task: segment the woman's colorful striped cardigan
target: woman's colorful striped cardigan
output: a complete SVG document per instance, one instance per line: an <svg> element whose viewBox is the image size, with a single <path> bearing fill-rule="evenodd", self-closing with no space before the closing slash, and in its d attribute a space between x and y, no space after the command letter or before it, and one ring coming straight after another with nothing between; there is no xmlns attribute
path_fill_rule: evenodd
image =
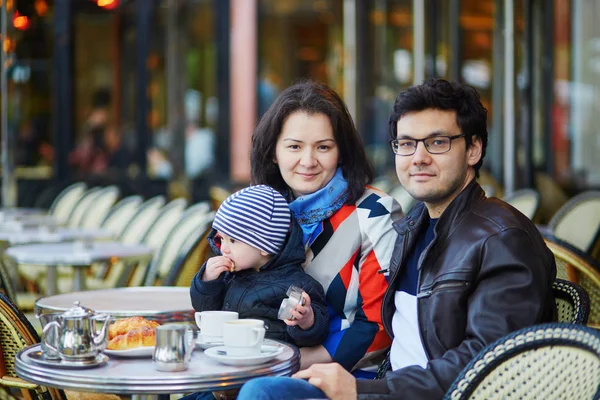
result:
<svg viewBox="0 0 600 400"><path fill-rule="evenodd" d="M392 197L368 186L362 197L353 205L345 205L330 217L322 222L318 235L307 250L305 268L308 273L321 283L325 291L330 313L330 333L324 345L334 360L349 370L368 367L369 359L385 350L391 344L391 340L385 332L381 320L381 305L387 285L386 276L378 272L388 268L397 234L392 227L392 222L401 216L400 206Z"/></svg>

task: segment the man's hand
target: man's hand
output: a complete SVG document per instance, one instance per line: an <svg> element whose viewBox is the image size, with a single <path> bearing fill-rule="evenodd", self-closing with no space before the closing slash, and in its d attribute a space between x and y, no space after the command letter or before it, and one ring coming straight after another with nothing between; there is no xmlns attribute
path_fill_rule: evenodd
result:
<svg viewBox="0 0 600 400"><path fill-rule="evenodd" d="M314 364L306 370L302 370L293 375L294 378L307 379L309 383L324 392L327 397L332 400L338 400L357 399L356 379L338 363L330 363L328 364Z"/></svg>
<svg viewBox="0 0 600 400"><path fill-rule="evenodd" d="M306 292L302 292L302 296L304 299L304 305L296 305L295 308L290 311L294 319L285 319L284 322L289 326L293 326L298 325L302 330L306 330L311 328L314 324L314 313L311 304L310 296Z"/></svg>
<svg viewBox="0 0 600 400"><path fill-rule="evenodd" d="M203 281L209 281L217 279L223 272L230 271L233 266L233 262L228 258L224 256L216 256L208 259L202 278Z"/></svg>

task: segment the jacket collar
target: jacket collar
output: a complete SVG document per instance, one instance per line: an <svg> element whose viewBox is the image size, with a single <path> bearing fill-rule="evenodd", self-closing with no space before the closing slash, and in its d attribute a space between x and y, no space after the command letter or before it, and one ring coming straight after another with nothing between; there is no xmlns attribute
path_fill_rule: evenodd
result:
<svg viewBox="0 0 600 400"><path fill-rule="evenodd" d="M435 228L435 235L444 237L450 234L467 212L471 210L474 206L482 201L486 198L485 193L474 178L453 201L448 206L441 215ZM396 221L393 225L398 234L403 235L420 227L423 223L429 219L429 214L425 205L423 202L417 202L405 217Z"/></svg>

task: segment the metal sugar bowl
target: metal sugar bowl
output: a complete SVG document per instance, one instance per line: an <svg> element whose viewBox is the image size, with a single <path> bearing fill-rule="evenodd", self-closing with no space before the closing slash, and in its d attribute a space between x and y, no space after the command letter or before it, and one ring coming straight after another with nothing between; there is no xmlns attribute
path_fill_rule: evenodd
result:
<svg viewBox="0 0 600 400"><path fill-rule="evenodd" d="M49 358L59 358L69 361L84 361L93 359L102 351L106 348L108 341L108 327L113 318L110 315L102 313L96 313L91 309L80 306L79 302L75 301L74 306L62 314L56 316L44 326L42 333L41 344L45 355ZM101 322L101 329L96 331L96 323Z"/></svg>

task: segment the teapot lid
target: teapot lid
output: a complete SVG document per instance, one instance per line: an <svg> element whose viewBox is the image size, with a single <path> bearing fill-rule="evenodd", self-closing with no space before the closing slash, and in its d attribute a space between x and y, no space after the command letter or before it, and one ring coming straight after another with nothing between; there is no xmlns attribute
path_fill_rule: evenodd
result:
<svg viewBox="0 0 600 400"><path fill-rule="evenodd" d="M88 308L81 306L79 301L75 301L73 307L66 311L63 315L65 317L81 317L94 315L94 311Z"/></svg>

